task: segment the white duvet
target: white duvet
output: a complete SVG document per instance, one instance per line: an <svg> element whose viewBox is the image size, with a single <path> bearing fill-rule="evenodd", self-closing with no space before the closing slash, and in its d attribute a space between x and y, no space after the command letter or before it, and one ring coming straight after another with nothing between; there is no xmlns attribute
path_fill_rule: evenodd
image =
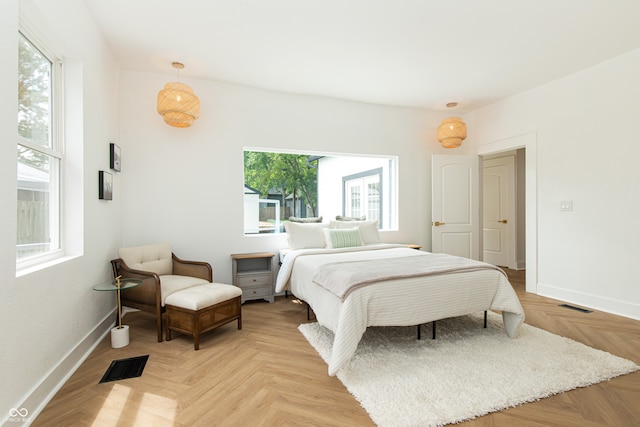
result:
<svg viewBox="0 0 640 427"><path fill-rule="evenodd" d="M328 371L332 377L352 357L367 326L405 326L422 324L441 319L469 314L477 311L494 310L502 311L505 332L511 337L516 337L518 330L524 319L524 312L515 292L504 274L496 270L481 270L388 280L369 284L354 290L343 300L312 281L320 265L328 263L417 256L431 256L428 252L414 250L401 245L380 244L346 249L301 249L288 252L279 271L276 283L276 291L289 290L297 297L307 302L313 310L319 323L334 333L333 349Z"/></svg>

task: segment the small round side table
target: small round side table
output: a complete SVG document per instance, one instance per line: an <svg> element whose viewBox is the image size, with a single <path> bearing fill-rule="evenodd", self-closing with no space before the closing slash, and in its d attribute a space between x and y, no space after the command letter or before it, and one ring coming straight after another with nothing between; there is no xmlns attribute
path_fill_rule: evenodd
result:
<svg viewBox="0 0 640 427"><path fill-rule="evenodd" d="M117 278L119 279L102 283L94 286L93 289L97 291L117 291L117 305L118 321L116 326L111 329L111 342L112 348L118 348L123 347L129 344L129 329L128 325L122 325L122 311L120 294L121 290L129 289L137 286L141 284L143 280L131 278Z"/></svg>

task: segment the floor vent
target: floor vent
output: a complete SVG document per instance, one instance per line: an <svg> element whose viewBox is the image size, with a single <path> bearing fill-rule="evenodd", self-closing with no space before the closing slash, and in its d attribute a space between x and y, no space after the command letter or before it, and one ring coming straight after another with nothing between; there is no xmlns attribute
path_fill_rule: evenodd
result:
<svg viewBox="0 0 640 427"><path fill-rule="evenodd" d="M578 311L584 313L590 313L593 311L587 309L571 305L567 304L560 304L561 307L563 307Z"/></svg>
<svg viewBox="0 0 640 427"><path fill-rule="evenodd" d="M99 383L101 383L119 380L137 377L141 376L149 356L148 354L144 356L141 356L111 361L111 364L102 378Z"/></svg>

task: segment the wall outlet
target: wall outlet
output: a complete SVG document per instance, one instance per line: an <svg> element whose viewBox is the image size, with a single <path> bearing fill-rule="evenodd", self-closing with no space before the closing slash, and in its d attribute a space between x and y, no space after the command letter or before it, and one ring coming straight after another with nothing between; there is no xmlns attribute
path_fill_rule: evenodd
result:
<svg viewBox="0 0 640 427"><path fill-rule="evenodd" d="M573 202L571 201L561 201L560 206L560 211L563 212L569 212L573 210Z"/></svg>

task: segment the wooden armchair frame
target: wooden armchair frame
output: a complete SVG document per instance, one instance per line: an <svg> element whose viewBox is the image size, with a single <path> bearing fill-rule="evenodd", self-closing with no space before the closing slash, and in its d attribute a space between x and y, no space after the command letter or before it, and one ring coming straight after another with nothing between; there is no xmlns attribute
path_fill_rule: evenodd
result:
<svg viewBox="0 0 640 427"><path fill-rule="evenodd" d="M120 257L111 261L114 277L121 276L124 278L134 278L142 280L142 284L138 286L121 292L121 304L126 306L153 313L155 313L157 326L158 342L163 342L163 323L162 316L166 309L162 305L161 280L157 274L147 271L133 269L127 266ZM205 262L191 261L183 260L179 258L172 251L172 274L200 278L212 282L213 274L212 268L210 264Z"/></svg>

